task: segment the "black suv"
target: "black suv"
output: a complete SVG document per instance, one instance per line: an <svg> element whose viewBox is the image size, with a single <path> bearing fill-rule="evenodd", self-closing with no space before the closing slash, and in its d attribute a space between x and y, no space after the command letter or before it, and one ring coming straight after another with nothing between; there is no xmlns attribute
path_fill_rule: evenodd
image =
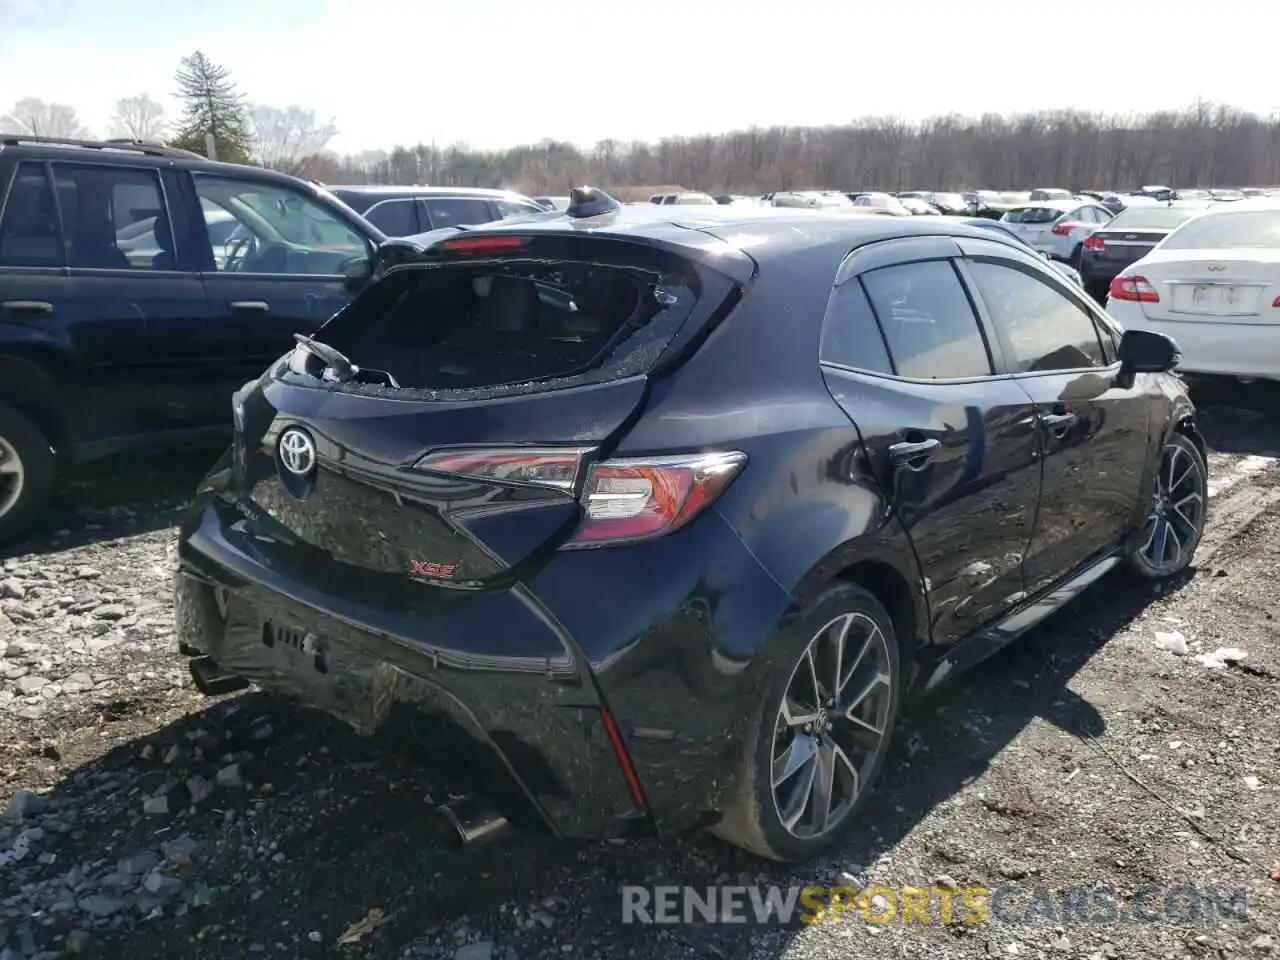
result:
<svg viewBox="0 0 1280 960"><path fill-rule="evenodd" d="M409 186L360 185L356 186L329 186L325 188L389 237L408 237L443 228L477 225L512 217L543 213L545 209L532 199L510 191L480 188Z"/></svg>
<svg viewBox="0 0 1280 960"><path fill-rule="evenodd" d="M327 193L292 177L252 167L215 163L187 151L125 141L83 142L0 136L0 543L35 520L54 486L58 463L81 462L139 446L191 440L226 429L231 393L290 348L293 333L312 331L348 301L371 272L374 251L385 236Z"/></svg>
<svg viewBox="0 0 1280 960"><path fill-rule="evenodd" d="M317 334L236 395L234 444L207 479L179 533L176 628L198 686L211 693L251 681L336 713L364 732L403 735L473 791L465 835L484 835L532 810L561 837L613 837L712 825L720 836L761 855L795 861L821 852L852 826L883 759L903 700L984 659L1120 565L1151 581L1185 571L1203 531L1207 501L1205 453L1171 339L1144 330L1123 331L1044 259L995 232L944 218L861 216L812 210L640 204L626 207L584 188L564 212L384 244L379 277Z"/></svg>

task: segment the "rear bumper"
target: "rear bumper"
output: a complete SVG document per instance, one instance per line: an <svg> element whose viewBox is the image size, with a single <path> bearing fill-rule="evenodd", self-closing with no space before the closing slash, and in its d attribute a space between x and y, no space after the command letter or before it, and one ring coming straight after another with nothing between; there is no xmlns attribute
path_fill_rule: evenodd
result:
<svg viewBox="0 0 1280 960"><path fill-rule="evenodd" d="M731 784L764 675L766 658L756 656L792 602L713 510L673 537L631 547L558 554L526 583L482 594L422 586L429 598L420 610L398 609L370 595L358 601L318 588L318 577L288 568L231 504L213 496L198 502L181 533L175 599L179 642L210 656L222 670L335 715L363 733L392 738L444 772L450 782L501 801L511 792L560 836L584 839L679 831L714 818ZM637 805L603 717L605 709L613 717L644 796Z"/></svg>
<svg viewBox="0 0 1280 960"><path fill-rule="evenodd" d="M1177 342L1182 354L1179 371L1185 373L1275 379L1280 379L1280 325L1243 324L1208 320L1182 321L1165 321L1148 318L1137 303L1109 301L1107 311L1126 329L1141 329L1169 336Z"/></svg>

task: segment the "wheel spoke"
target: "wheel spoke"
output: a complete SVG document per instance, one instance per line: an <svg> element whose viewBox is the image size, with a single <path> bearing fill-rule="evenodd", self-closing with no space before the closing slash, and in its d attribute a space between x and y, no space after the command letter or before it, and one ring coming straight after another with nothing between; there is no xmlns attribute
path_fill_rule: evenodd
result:
<svg viewBox="0 0 1280 960"><path fill-rule="evenodd" d="M816 709L801 705L788 695L783 701L780 713L784 724L788 727L799 727L805 724L814 722L818 716Z"/></svg>
<svg viewBox="0 0 1280 960"><path fill-rule="evenodd" d="M814 759L815 749L814 739L806 734L796 734L785 752L773 761L772 787L776 788L792 777L803 767Z"/></svg>
<svg viewBox="0 0 1280 960"><path fill-rule="evenodd" d="M805 660L813 692L813 703L817 705L821 704L823 699L822 694L822 690L817 677L817 670L813 654L812 644L805 652Z"/></svg>
<svg viewBox="0 0 1280 960"><path fill-rule="evenodd" d="M1198 523L1192 520L1183 509L1183 505L1193 498L1189 497L1172 505L1170 509L1175 517L1183 523L1184 527L1183 533L1189 538L1193 537L1198 527ZM1195 494L1194 497L1199 501L1199 494Z"/></svg>
<svg viewBox="0 0 1280 960"><path fill-rule="evenodd" d="M1162 516L1158 516L1155 521L1153 552L1152 559L1157 566L1163 565L1167 547L1168 521Z"/></svg>
<svg viewBox="0 0 1280 960"><path fill-rule="evenodd" d="M788 801L780 812L780 816L783 824L788 830L793 830L808 806L817 770L817 757L816 752L811 761L804 766L796 780L794 787L790 791Z"/></svg>
<svg viewBox="0 0 1280 960"><path fill-rule="evenodd" d="M852 615L845 615L836 633L834 645L834 662L832 696L838 697L840 692L845 648L849 631L853 621Z"/></svg>
<svg viewBox="0 0 1280 960"><path fill-rule="evenodd" d="M876 725L868 722L855 714L859 707L880 687L887 686L889 678L883 674L877 673L859 689L857 695L841 708L841 714L845 719L862 728L879 736L883 735L883 729Z"/></svg>
<svg viewBox="0 0 1280 960"><path fill-rule="evenodd" d="M1176 470L1177 463L1182 454L1181 448L1172 446L1167 470L1168 478L1167 482L1164 488L1165 493L1171 492L1175 487L1174 479Z"/></svg>
<svg viewBox="0 0 1280 960"><path fill-rule="evenodd" d="M835 780L835 760L832 745L829 740L823 742L817 749L814 766L816 771L811 787L812 813L813 817L812 822L815 831L819 834L824 833L829 828Z"/></svg>
<svg viewBox="0 0 1280 960"><path fill-rule="evenodd" d="M845 770L850 780L850 800L855 799L861 790L860 776L858 770L839 743L832 741L831 746L837 775L842 767Z"/></svg>
<svg viewBox="0 0 1280 960"><path fill-rule="evenodd" d="M1183 544L1182 540L1177 534L1175 526L1171 521L1164 520L1167 531L1167 536L1171 541L1173 551L1171 560L1176 561L1181 559L1183 552Z"/></svg>
<svg viewBox="0 0 1280 960"><path fill-rule="evenodd" d="M848 668L840 674L835 695L837 701L855 673L864 660L873 643L880 639L880 632L878 626L873 625Z"/></svg>

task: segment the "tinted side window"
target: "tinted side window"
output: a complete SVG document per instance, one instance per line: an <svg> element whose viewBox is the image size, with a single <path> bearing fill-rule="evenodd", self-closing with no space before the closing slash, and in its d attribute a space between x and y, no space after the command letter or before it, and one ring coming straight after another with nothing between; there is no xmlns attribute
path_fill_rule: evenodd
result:
<svg viewBox="0 0 1280 960"><path fill-rule="evenodd" d="M410 199L384 201L376 204L365 213L365 218L389 237L405 237L423 232L419 226L414 201Z"/></svg>
<svg viewBox="0 0 1280 960"><path fill-rule="evenodd" d="M279 275L336 275L352 258L368 255L370 241L327 206L312 197L278 183L224 176L197 174L193 177L208 229L215 267L218 271ZM236 225L227 230L227 219L235 220Z"/></svg>
<svg viewBox="0 0 1280 960"><path fill-rule="evenodd" d="M992 370L987 347L975 314L954 268L949 261L926 261L876 269L863 274L862 279L880 324L898 375L916 379L951 379L991 375Z"/></svg>
<svg viewBox="0 0 1280 960"><path fill-rule="evenodd" d="M63 265L63 257L59 245L57 220L53 194L42 163L25 162L18 165L0 221L0 266L21 267L58 267Z"/></svg>
<svg viewBox="0 0 1280 960"><path fill-rule="evenodd" d="M455 226L469 226L490 222L494 219L487 200L475 198L426 198L422 202L429 215L432 230Z"/></svg>
<svg viewBox="0 0 1280 960"><path fill-rule="evenodd" d="M834 299L822 332L820 355L822 361L862 370L888 374L893 374L893 367L882 335L866 293L860 282L855 279L843 284L835 290Z"/></svg>
<svg viewBox="0 0 1280 960"><path fill-rule="evenodd" d="M149 169L57 163L53 166L68 251L68 266L101 269L176 269L175 247L157 172Z"/></svg>
<svg viewBox="0 0 1280 960"><path fill-rule="evenodd" d="M502 218L504 219L545 212L555 208L549 204L545 209L527 204L504 200L497 200L495 203Z"/></svg>
<svg viewBox="0 0 1280 960"><path fill-rule="evenodd" d="M1017 372L1041 372L1105 366L1104 356L1093 319L1085 310L1045 282L1023 271L999 264L976 261L971 264L975 282L992 320L1004 333L1012 349L1011 365Z"/></svg>

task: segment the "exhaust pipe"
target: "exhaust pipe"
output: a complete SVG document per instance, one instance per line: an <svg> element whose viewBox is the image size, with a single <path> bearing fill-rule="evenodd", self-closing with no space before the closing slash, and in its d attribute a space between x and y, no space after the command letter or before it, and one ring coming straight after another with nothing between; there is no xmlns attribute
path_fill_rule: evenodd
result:
<svg viewBox="0 0 1280 960"><path fill-rule="evenodd" d="M194 684L201 693L209 697L219 696L249 687L249 682L241 676L223 673L214 660L207 655L194 657L188 661L190 671Z"/></svg>
<svg viewBox="0 0 1280 960"><path fill-rule="evenodd" d="M437 809L453 828L464 850L472 850L489 843L505 835L511 829L507 819L473 795L467 795L442 804Z"/></svg>

